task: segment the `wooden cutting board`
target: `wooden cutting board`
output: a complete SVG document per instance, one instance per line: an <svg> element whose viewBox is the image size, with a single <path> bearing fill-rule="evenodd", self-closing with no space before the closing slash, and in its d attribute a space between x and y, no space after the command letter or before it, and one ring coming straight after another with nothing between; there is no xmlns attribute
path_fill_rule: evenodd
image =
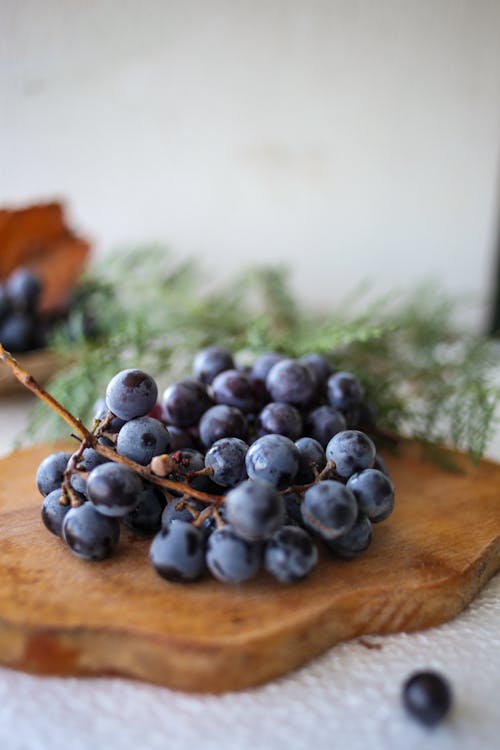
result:
<svg viewBox="0 0 500 750"><path fill-rule="evenodd" d="M350 563L324 557L310 578L291 587L279 584L263 573L256 580L240 585L225 585L208 578L192 585L171 584L159 578L148 562L149 543L124 530L117 555L108 561L93 564L79 560L43 528L39 516L40 498L34 488L34 473L39 462L55 446L39 446L16 453L0 461L0 662L14 668L42 674L71 675L123 675L187 691L220 692L260 684L299 666L341 640L369 634L417 630L442 623L459 613L500 567L500 466L486 461L462 474L452 474L420 460L417 446L403 444L399 456L386 457L396 488L396 510L387 521L374 527L374 539L367 553Z"/></svg>

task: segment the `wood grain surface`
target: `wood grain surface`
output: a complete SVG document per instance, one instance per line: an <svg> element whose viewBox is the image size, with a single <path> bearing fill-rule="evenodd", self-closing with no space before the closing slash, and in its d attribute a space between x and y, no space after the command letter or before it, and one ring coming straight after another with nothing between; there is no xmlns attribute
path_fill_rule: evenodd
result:
<svg viewBox="0 0 500 750"><path fill-rule="evenodd" d="M11 667L43 674L70 675L122 675L192 692L219 692L257 685L297 667L342 640L368 634L415 630L443 623L461 611L500 566L500 466L487 462L462 474L452 474L420 460L417 446L403 445L398 456L386 456L396 490L396 508L391 518L375 527L371 548L355 561L338 561L323 555L317 569L306 581L289 586L279 584L263 573L253 581L240 585L225 585L208 578L189 585L171 584L159 578L148 562L148 542L123 529L118 554L107 562L91 563L77 559L41 525L39 511L41 500L34 486L34 473L39 462L54 446L36 446L0 460L0 662Z"/></svg>

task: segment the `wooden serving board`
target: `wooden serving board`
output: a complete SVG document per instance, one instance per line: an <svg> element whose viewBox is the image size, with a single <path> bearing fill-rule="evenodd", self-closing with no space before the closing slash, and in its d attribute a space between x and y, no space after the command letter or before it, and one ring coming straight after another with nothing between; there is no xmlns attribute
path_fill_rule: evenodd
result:
<svg viewBox="0 0 500 750"><path fill-rule="evenodd" d="M124 530L117 555L108 561L93 564L79 560L42 527L39 515L40 499L34 487L34 474L38 464L55 446L39 446L13 454L0 461L0 662L14 668L42 674L71 675L123 675L187 691L219 692L257 685L299 666L337 642L361 635L415 630L443 623L461 611L500 566L500 465L485 462L464 474L452 474L420 460L418 447L404 444L398 457L386 457L396 488L396 510L387 521L375 527L373 544L361 558L349 562L323 558L311 577L292 586L280 585L265 574L243 585L223 585L207 577L198 583L186 585L167 583L156 574L148 562L149 543Z"/></svg>

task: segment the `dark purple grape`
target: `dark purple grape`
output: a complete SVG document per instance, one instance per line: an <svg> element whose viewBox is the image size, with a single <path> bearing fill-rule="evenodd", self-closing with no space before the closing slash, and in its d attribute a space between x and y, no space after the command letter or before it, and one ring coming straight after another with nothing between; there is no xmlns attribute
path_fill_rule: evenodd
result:
<svg viewBox="0 0 500 750"><path fill-rule="evenodd" d="M151 563L160 576L170 581L177 582L191 582L201 577L205 564L205 539L202 531L190 523L176 520L167 526L163 526L153 539L150 550Z"/></svg>
<svg viewBox="0 0 500 750"><path fill-rule="evenodd" d="M265 400L265 389L262 382L247 373L232 369L221 373L215 378L212 384L212 389L215 401L220 404L225 404L236 407L245 413L249 412L251 413L258 412L261 408Z"/></svg>
<svg viewBox="0 0 500 750"><path fill-rule="evenodd" d="M205 466L210 467L213 471L212 478L215 483L224 487L232 487L245 479L247 476L245 465L245 458L248 446L244 441L237 438L224 438L215 442L208 451L205 457Z"/></svg>
<svg viewBox="0 0 500 750"><path fill-rule="evenodd" d="M299 484L307 484L313 482L316 476L326 465L326 457L324 449L319 442L310 437L303 437L296 441L295 444L299 453L299 466L296 481Z"/></svg>
<svg viewBox="0 0 500 750"><path fill-rule="evenodd" d="M394 507L394 487L389 477L379 470L373 469L366 469L351 476L346 485L354 494L358 503L359 510L366 515L374 523L385 520L392 512Z"/></svg>
<svg viewBox="0 0 500 750"><path fill-rule="evenodd" d="M0 282L0 322L11 310L10 305L4 285Z"/></svg>
<svg viewBox="0 0 500 750"><path fill-rule="evenodd" d="M326 449L326 456L328 460L335 462L335 470L340 477L347 478L351 477L353 474L368 468L371 468L375 459L376 451L374 444L369 437L360 431L352 430L346 430L335 435L329 442Z"/></svg>
<svg viewBox="0 0 500 750"><path fill-rule="evenodd" d="M93 417L96 420L103 421L107 416L109 411L106 402L105 398L101 398L94 404ZM111 434L117 433L126 422L127 421L115 416L111 420L106 428L106 432L113 433Z"/></svg>
<svg viewBox="0 0 500 750"><path fill-rule="evenodd" d="M112 462L108 462L97 467L90 472L87 481L87 493L89 498L100 513L107 516L123 516L137 506L143 491L143 483L137 474L126 466Z"/></svg>
<svg viewBox="0 0 500 750"><path fill-rule="evenodd" d="M190 448L172 453L170 455L176 465L175 474L183 478L187 475L193 472L199 471L205 468L204 455L195 449L188 449Z"/></svg>
<svg viewBox="0 0 500 750"><path fill-rule="evenodd" d="M452 702L452 692L448 681L441 675L432 671L423 671L415 673L407 679L403 687L402 697L404 706L410 715L426 726L432 727L438 724L449 712Z"/></svg>
<svg viewBox="0 0 500 750"><path fill-rule="evenodd" d="M168 432L170 436L170 451L174 452L188 448L196 448L196 443L195 439L187 429L175 426L176 425L168 425Z"/></svg>
<svg viewBox="0 0 500 750"><path fill-rule="evenodd" d="M152 536L160 530L162 523L162 514L165 507L165 499L161 491L150 485L145 487L140 497L139 502L135 509L124 515L121 520L126 527L144 536Z"/></svg>
<svg viewBox="0 0 500 750"><path fill-rule="evenodd" d="M389 476L389 472L385 463L383 459L377 454L374 461L373 468L378 470L385 474L387 476Z"/></svg>
<svg viewBox="0 0 500 750"><path fill-rule="evenodd" d="M327 391L329 404L337 409L344 411L360 405L363 398L363 390L358 380L351 373L345 372L338 372L330 376L327 382Z"/></svg>
<svg viewBox="0 0 500 750"><path fill-rule="evenodd" d="M52 533L60 537L62 536L62 523L67 513L70 509L70 505L63 505L60 501L62 494L61 489L55 489L44 498L41 510L41 518L46 528Z"/></svg>
<svg viewBox="0 0 500 750"><path fill-rule="evenodd" d="M0 325L0 340L6 350L14 352L26 352L36 348L35 342L36 338L35 322L32 317L23 312L13 312L4 318Z"/></svg>
<svg viewBox="0 0 500 750"><path fill-rule="evenodd" d="M166 420L170 423L179 427L189 427L196 424L204 412L212 406L212 402L208 394L205 386L197 380L187 378L170 385L164 392L162 401Z"/></svg>
<svg viewBox="0 0 500 750"><path fill-rule="evenodd" d="M211 384L215 377L221 372L235 368L235 364L232 356L230 352L218 346L211 346L199 351L194 358L193 369L193 376L205 384Z"/></svg>
<svg viewBox="0 0 500 750"><path fill-rule="evenodd" d="M191 523L196 519L198 514L206 507L201 501L191 498L187 500L175 498L169 502L164 509L162 514L161 521L161 526L167 526L175 520Z"/></svg>
<svg viewBox="0 0 500 750"><path fill-rule="evenodd" d="M11 273L6 282L5 287L6 294L13 309L22 312L28 311L31 312L35 311L42 289L42 284L38 276L28 269L24 267L19 267Z"/></svg>
<svg viewBox="0 0 500 750"><path fill-rule="evenodd" d="M324 540L331 552L338 556L346 559L350 559L355 557L367 549L371 542L372 536L372 526L370 520L363 514L358 514L356 521L349 531L345 534L333 540Z"/></svg>
<svg viewBox="0 0 500 750"><path fill-rule="evenodd" d="M153 378L143 371L136 369L127 369L116 374L109 383L106 390L106 407L116 416L124 420L145 416L153 407L156 403L158 393L157 386Z"/></svg>
<svg viewBox="0 0 500 750"><path fill-rule="evenodd" d="M264 562L266 570L282 583L293 583L307 576L316 564L318 559L317 547L305 530L297 526L281 526L267 542L264 555Z"/></svg>
<svg viewBox="0 0 500 750"><path fill-rule="evenodd" d="M303 526L303 520L301 512L301 508L302 498L296 493L294 492L284 493L283 497L285 508L285 525L294 525Z"/></svg>
<svg viewBox="0 0 500 750"><path fill-rule="evenodd" d="M267 539L283 524L285 511L283 498L276 488L267 482L247 480L228 492L225 499L225 510L228 523L232 525L237 534L248 541L261 541Z"/></svg>
<svg viewBox="0 0 500 750"><path fill-rule="evenodd" d="M259 570L262 552L260 544L242 539L229 524L215 530L208 538L206 560L207 566L214 577L220 581L232 583L240 583L254 577Z"/></svg>
<svg viewBox="0 0 500 750"><path fill-rule="evenodd" d="M280 435L266 435L255 441L250 447L246 455L246 468L248 476L253 479L267 481L281 489L288 487L295 478L298 470L299 462L299 452L294 443L287 437Z"/></svg>
<svg viewBox="0 0 500 750"><path fill-rule="evenodd" d="M275 352L269 352L261 355L254 363L251 371L253 376L258 379L265 381L269 372L275 364L284 359L284 356Z"/></svg>
<svg viewBox="0 0 500 750"><path fill-rule="evenodd" d="M308 366L298 361L289 359L285 359L275 364L268 374L266 381L266 387L271 396L273 401L286 402L297 406L303 408L310 404L315 394L316 383L315 378Z"/></svg>
<svg viewBox="0 0 500 750"><path fill-rule="evenodd" d="M109 462L109 459L101 455L95 450L91 448L86 448L83 453L77 465L77 471L71 475L70 484L75 491L81 493L86 493L87 486L87 482L85 477L78 473L78 471L87 473L91 471L99 465Z"/></svg>
<svg viewBox="0 0 500 750"><path fill-rule="evenodd" d="M98 512L92 503L87 502L80 506L70 509L65 516L62 526L62 537L73 553L84 560L101 560L110 556L119 543L120 526L117 519L105 516Z"/></svg>
<svg viewBox="0 0 500 750"><path fill-rule="evenodd" d="M61 487L68 462L72 455L70 452L56 452L48 456L42 461L37 470L36 477L36 481L37 487L40 493L45 496L57 489Z"/></svg>
<svg viewBox="0 0 500 750"><path fill-rule="evenodd" d="M118 453L142 465L148 465L154 457L166 453L170 447L170 438L168 430L162 422L150 417L140 417L129 421L119 430L116 447Z"/></svg>
<svg viewBox="0 0 500 750"><path fill-rule="evenodd" d="M312 372L314 376L316 384L316 388L321 391L324 391L328 379L332 373L333 369L329 361L322 355L315 353L310 353L302 356L298 361L308 366Z"/></svg>
<svg viewBox="0 0 500 750"><path fill-rule="evenodd" d="M376 427L376 420L377 416L375 407L372 403L364 399L359 406L358 417L358 424L363 428L368 429L372 429Z"/></svg>
<svg viewBox="0 0 500 750"><path fill-rule="evenodd" d="M355 523L358 512L355 496L342 483L332 480L322 480L305 491L301 509L303 520L307 527L329 540L338 538L347 533Z"/></svg>
<svg viewBox="0 0 500 750"><path fill-rule="evenodd" d="M318 442L325 448L332 437L336 434L346 429L346 422L342 413L338 410L328 405L322 405L309 412L306 421L307 434Z"/></svg>
<svg viewBox="0 0 500 750"><path fill-rule="evenodd" d="M222 438L231 437L239 438L244 441L247 437L248 433L247 421L243 413L238 408L222 404L218 404L207 410L202 416L199 423L199 432L201 441L207 449L214 443Z"/></svg>
<svg viewBox="0 0 500 750"><path fill-rule="evenodd" d="M296 441L302 434L303 425L301 416L298 410L290 404L279 402L271 402L265 406L258 416L257 423L257 433L260 437L270 434L278 434L286 436L292 441Z"/></svg>

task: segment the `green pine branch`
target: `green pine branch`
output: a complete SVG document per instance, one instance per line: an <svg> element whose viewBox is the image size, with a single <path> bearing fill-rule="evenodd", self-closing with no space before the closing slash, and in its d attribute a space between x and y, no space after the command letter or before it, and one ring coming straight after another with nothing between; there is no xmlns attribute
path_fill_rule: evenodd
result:
<svg viewBox="0 0 500 750"><path fill-rule="evenodd" d="M247 355L273 349L294 357L313 351L327 355L337 369L348 370L359 377L384 429L396 430L420 440L426 445L445 443L468 452L474 460L483 454L493 431L500 392L491 375L500 363L496 344L480 336L457 334L453 324L456 304L431 285L420 287L408 295L388 295L360 309L361 289L322 316L301 307L291 294L286 269L279 267L254 268L214 290L208 290L199 264L193 261L180 263L162 247L151 246L108 255L90 270L78 290L70 320L55 336L51 345L67 363L48 386L53 395L76 414L89 422L96 399L103 394L107 382L117 371L129 367L140 367L156 377L161 388L190 371L193 354L201 347L216 343ZM34 411L29 433L38 437L63 433L63 425L40 404ZM86 335L88 326L94 329L91 337Z"/></svg>

